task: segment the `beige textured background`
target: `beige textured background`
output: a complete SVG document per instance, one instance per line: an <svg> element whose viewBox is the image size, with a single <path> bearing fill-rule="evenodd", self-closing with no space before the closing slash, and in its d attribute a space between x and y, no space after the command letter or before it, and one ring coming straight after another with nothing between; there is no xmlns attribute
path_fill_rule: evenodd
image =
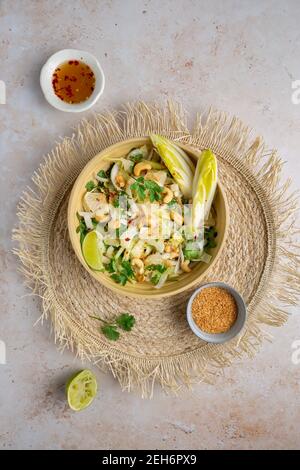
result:
<svg viewBox="0 0 300 470"><path fill-rule="evenodd" d="M298 1L182 1L59 1L1 0L0 5L0 78L7 83L7 105L0 105L1 204L0 340L5 341L7 348L7 365L0 365L0 448L174 448L276 448L300 448L300 416L299 401L300 365L293 365L291 358L293 341L300 339L300 320L295 309L286 327L272 331L274 338L273 344L266 344L254 360L245 359L225 371L214 386L201 384L192 392L184 392L180 397L164 396L158 388L153 401L145 401L132 394L123 393L111 376L98 373L100 392L92 407L81 413L73 414L66 405L63 393L63 384L67 376L82 365L68 351L61 355L53 345L49 325L32 327L40 313L40 301L28 295L17 270L17 262L11 254L11 230L15 222L16 204L33 171L60 135L68 134L81 117L62 113L49 107L42 97L38 82L39 70L50 54L59 49L67 47L83 48L95 53L102 63L107 80L105 93L94 109L100 111L109 106L117 106L125 101L138 99L151 100L171 97L181 100L192 113L210 104L237 115L263 135L269 144L278 148L286 163L284 172L295 177L295 187L300 185L299 135L300 127L300 106L291 103L292 81L299 79L300 5Z"/></svg>

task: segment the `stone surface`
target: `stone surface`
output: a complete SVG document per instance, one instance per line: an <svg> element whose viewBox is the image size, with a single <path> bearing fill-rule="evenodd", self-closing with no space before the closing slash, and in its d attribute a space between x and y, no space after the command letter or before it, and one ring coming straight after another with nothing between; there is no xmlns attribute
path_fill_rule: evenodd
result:
<svg viewBox="0 0 300 470"><path fill-rule="evenodd" d="M40 300L29 295L17 270L18 264L11 252L11 231L16 221L16 205L33 172L60 136L69 135L81 117L90 117L91 111L82 116L62 113L53 109L45 102L39 87L39 71L46 59L57 50L68 47L81 48L96 54L102 64L107 80L105 94L92 111L99 111L133 99L162 100L171 97L181 100L191 113L211 105L237 115L265 137L270 146L278 148L286 163L284 172L294 176L294 187L300 184L299 136L300 126L300 105L291 104L292 82L299 79L300 5L299 1L194 1L190 0L166 1L63 1L53 0L15 2L2 0L0 4L0 78L6 82L8 104L0 106L1 202L0 206L1 228L0 340L5 341L7 349L7 365L0 365L0 448L47 448L51 449L104 448L208 449L300 448L300 365L293 365L291 358L293 341L300 339L300 321L295 308L288 324L282 328L272 330L273 343L265 343L254 360L243 359L225 371L214 386L202 384L178 397L164 395L158 388L152 401L143 400L134 394L122 393L112 376L96 372L100 383L100 392L92 407L76 415L67 408L63 393L64 380L81 365L70 352L60 354L53 343L49 325L34 324L41 313Z"/></svg>

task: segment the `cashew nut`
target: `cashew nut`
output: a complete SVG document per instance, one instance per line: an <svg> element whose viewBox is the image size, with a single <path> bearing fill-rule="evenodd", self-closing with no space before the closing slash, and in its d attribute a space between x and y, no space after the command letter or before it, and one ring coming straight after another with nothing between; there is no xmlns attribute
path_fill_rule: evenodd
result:
<svg viewBox="0 0 300 470"><path fill-rule="evenodd" d="M107 202L106 195L103 193L99 193L97 196L97 200L102 204L106 204Z"/></svg>
<svg viewBox="0 0 300 470"><path fill-rule="evenodd" d="M121 188L125 186L126 183L124 178L123 175L117 174L119 175L117 175L115 180L117 185Z"/></svg>
<svg viewBox="0 0 300 470"><path fill-rule="evenodd" d="M144 264L142 260L138 258L133 258L131 262L132 267L135 268L135 267L137 268L136 270L139 275L142 275L144 272Z"/></svg>
<svg viewBox="0 0 300 470"><path fill-rule="evenodd" d="M105 223L109 222L110 218L111 218L110 214L105 214L101 211L96 211L95 215L95 219L96 221L101 223Z"/></svg>
<svg viewBox="0 0 300 470"><path fill-rule="evenodd" d="M170 214L171 218L176 224L181 225L183 224L183 216L177 212L175 211L171 211Z"/></svg>
<svg viewBox="0 0 300 470"><path fill-rule="evenodd" d="M188 266L190 262L190 260L186 260L181 263L181 267L182 271L187 273L190 272L191 272L191 268Z"/></svg>
<svg viewBox="0 0 300 470"><path fill-rule="evenodd" d="M164 251L167 253L169 253L173 250L172 249L171 245L167 244L166 243Z"/></svg>
<svg viewBox="0 0 300 470"><path fill-rule="evenodd" d="M110 229L116 229L120 228L120 221L117 219L113 220L112 219L110 223L109 226L110 224Z"/></svg>
<svg viewBox="0 0 300 470"><path fill-rule="evenodd" d="M152 169L151 164L145 161L144 161L137 163L134 167L134 175L138 177L141 173L143 171L148 171Z"/></svg>
<svg viewBox="0 0 300 470"><path fill-rule="evenodd" d="M179 251L177 250L173 251L172 251L169 256L170 256L171 259L177 258L179 255Z"/></svg>
<svg viewBox="0 0 300 470"><path fill-rule="evenodd" d="M165 262L165 266L168 267L173 267L173 263L175 263L170 260L166 260Z"/></svg>
<svg viewBox="0 0 300 470"><path fill-rule="evenodd" d="M173 191L170 189L166 187L165 187L163 191L164 198L163 199L163 203L167 204L168 203L173 199Z"/></svg>

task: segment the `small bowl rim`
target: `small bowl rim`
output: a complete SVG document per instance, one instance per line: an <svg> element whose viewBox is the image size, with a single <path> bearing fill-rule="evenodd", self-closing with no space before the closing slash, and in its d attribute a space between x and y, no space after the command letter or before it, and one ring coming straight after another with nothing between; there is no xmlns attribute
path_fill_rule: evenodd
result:
<svg viewBox="0 0 300 470"><path fill-rule="evenodd" d="M195 290L189 299L186 309L187 322L193 333L201 339L209 343L219 344L224 343L232 339L241 333L245 325L247 318L247 307L245 302L241 294L234 288L230 285L221 281L214 281L205 283ZM238 308L237 319L236 321L229 330L223 333L209 333L205 332L199 328L193 320L191 307L194 300L198 293L208 287L219 287L224 289L228 291L235 299L237 303ZM235 324L236 326L239 317L240 324L234 328Z"/></svg>
<svg viewBox="0 0 300 470"><path fill-rule="evenodd" d="M40 85L45 98L49 104L60 111L77 113L85 111L91 108L98 100L103 93L105 85L105 78L103 70L97 58L89 52L77 49L63 49L56 52L49 57L41 69L40 76ZM59 99L54 92L52 82L52 76L55 69L58 65L71 58L76 59L80 59L91 67L96 76L96 85L95 89L89 98L83 102L75 104L69 104Z"/></svg>

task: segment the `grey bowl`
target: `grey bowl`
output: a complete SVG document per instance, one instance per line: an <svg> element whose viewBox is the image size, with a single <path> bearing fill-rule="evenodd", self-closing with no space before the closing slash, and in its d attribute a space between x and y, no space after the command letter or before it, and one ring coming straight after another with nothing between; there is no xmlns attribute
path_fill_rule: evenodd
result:
<svg viewBox="0 0 300 470"><path fill-rule="evenodd" d="M207 342L214 343L223 343L231 339L240 333L244 326L246 321L247 313L247 309L244 301L241 295L233 288L227 284L220 282L211 282L203 285L194 292L190 298L187 307L187 320L191 329L198 337ZM193 319L192 314L192 303L195 297L199 292L208 287L219 287L224 289L228 291L234 298L236 302L238 311L236 321L230 329L224 333L215 334L211 334L203 331L197 326Z"/></svg>

